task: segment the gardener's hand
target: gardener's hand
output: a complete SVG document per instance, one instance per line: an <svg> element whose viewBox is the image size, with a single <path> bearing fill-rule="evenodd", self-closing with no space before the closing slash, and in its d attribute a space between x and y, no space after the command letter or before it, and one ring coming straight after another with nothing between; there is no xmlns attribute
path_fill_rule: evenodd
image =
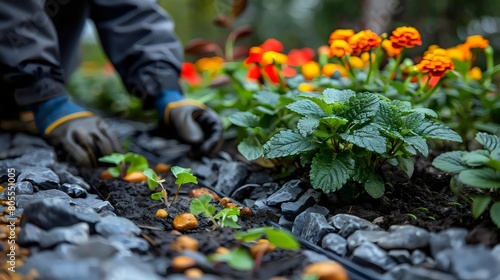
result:
<svg viewBox="0 0 500 280"><path fill-rule="evenodd" d="M75 165L85 167L93 167L97 166L99 157L115 152L121 151L121 147L117 138L103 120L72 102L65 96L60 96L39 104L34 108L35 122L40 133L45 140L51 145L63 151L67 154L69 162Z"/></svg>
<svg viewBox="0 0 500 280"><path fill-rule="evenodd" d="M194 152L204 155L213 155L218 152L222 144L222 134L223 132L222 123L218 115L212 110L196 100L185 99L180 91L172 90L170 91L163 91L157 100L156 104L162 118L166 126L168 136L175 138L185 143L193 146Z"/></svg>

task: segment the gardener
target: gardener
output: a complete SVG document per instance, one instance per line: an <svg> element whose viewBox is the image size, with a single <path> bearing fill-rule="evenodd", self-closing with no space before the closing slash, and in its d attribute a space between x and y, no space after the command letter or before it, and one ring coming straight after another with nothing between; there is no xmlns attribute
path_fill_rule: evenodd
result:
<svg viewBox="0 0 500 280"><path fill-rule="evenodd" d="M104 50L120 75L128 91L143 100L145 108L156 108L159 114L161 127L167 136L192 145L195 150L202 154L214 154L220 146L222 133L221 122L217 114L199 102L185 98L178 82L182 56L182 48L174 32L173 23L169 17L154 0L45 0L5 0L0 11L0 84L3 97L2 106L11 111L14 107L18 110L29 109L33 111L36 127L40 134L49 144L62 149L80 166L95 166L100 156L120 150L120 145L116 137L102 119L71 101L65 88L69 76L76 67L75 63L80 35L86 19L90 18L95 24Z"/></svg>

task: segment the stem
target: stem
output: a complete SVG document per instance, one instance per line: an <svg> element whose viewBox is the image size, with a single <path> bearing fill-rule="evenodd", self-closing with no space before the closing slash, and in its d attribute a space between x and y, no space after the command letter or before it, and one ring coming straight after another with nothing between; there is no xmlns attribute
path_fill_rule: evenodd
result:
<svg viewBox="0 0 500 280"><path fill-rule="evenodd" d="M488 71L488 73L493 71L494 65L494 60L493 49L492 47L488 45L484 51L486 59L486 67L487 65L486 71ZM492 79L492 75L488 75L485 79L484 82L484 86L488 87L491 83Z"/></svg>
<svg viewBox="0 0 500 280"><path fill-rule="evenodd" d="M366 79L365 84L367 84L371 81L370 80L373 70L374 66L373 64L377 62L372 62L372 58L371 56L372 52L370 51L368 52L369 56L369 71Z"/></svg>
<svg viewBox="0 0 500 280"><path fill-rule="evenodd" d="M442 81L442 79L440 79L436 85L428 90L419 100L418 98L418 103L424 102L425 101L439 88ZM430 78L429 79L426 83L425 88L429 84Z"/></svg>
<svg viewBox="0 0 500 280"><path fill-rule="evenodd" d="M182 185L180 184L178 184L176 193L175 194L171 204L175 203L177 199L178 195L179 192Z"/></svg>
<svg viewBox="0 0 500 280"><path fill-rule="evenodd" d="M405 49L407 49L403 47L392 68L389 74L386 78L386 82L384 86L383 91L384 93L387 89L387 87L391 80L392 80L392 76L394 75L394 79L398 78L397 77L397 71L404 55Z"/></svg>

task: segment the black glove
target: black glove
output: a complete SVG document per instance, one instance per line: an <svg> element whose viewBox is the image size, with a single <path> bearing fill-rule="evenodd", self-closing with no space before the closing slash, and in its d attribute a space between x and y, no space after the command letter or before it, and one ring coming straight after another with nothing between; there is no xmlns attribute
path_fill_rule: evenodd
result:
<svg viewBox="0 0 500 280"><path fill-rule="evenodd" d="M167 131L171 137L175 138L187 144L192 145L195 153L203 155L213 155L218 152L222 144L222 134L223 132L222 123L218 115L212 110L201 103L194 100L186 99L170 103L165 110L164 120L167 127Z"/></svg>
<svg viewBox="0 0 500 280"><path fill-rule="evenodd" d="M64 151L67 155L67 161L74 165L85 167L93 167L97 166L99 157L116 152L121 152L122 149L118 140L105 121L98 117L93 116L72 119L60 124L47 134L43 135L44 139L51 145Z"/></svg>

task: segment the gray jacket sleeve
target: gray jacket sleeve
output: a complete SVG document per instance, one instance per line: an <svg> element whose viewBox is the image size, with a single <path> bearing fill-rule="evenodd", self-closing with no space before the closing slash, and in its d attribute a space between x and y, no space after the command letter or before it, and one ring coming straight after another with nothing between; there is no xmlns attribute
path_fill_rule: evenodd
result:
<svg viewBox="0 0 500 280"><path fill-rule="evenodd" d="M130 93L142 98L145 102L146 106L150 105L153 98L161 89L180 89L178 80L182 61L182 47L174 31L174 25L168 14L159 6L155 0L122 0L118 1L100 0L93 0L90 11L90 15L96 26L103 49L119 73L127 89Z"/></svg>
<svg viewBox="0 0 500 280"><path fill-rule="evenodd" d="M60 66L56 32L51 20L44 10L43 1L35 0L4 0L0 12L0 45L0 83L17 89L6 94L14 94L15 101L20 105L27 106L48 99L55 96L65 94L62 71Z"/></svg>

